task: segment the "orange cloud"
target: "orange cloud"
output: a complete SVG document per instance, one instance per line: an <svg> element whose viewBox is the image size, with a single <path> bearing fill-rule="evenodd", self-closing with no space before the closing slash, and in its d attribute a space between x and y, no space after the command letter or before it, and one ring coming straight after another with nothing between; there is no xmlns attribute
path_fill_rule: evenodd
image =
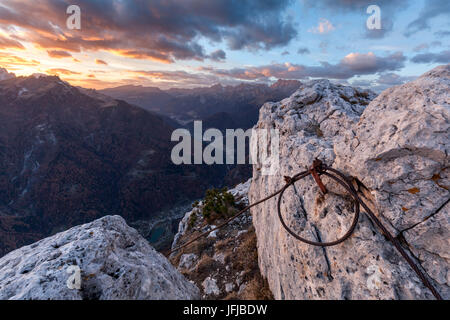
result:
<svg viewBox="0 0 450 320"><path fill-rule="evenodd" d="M0 35L0 49L25 49L23 45L19 42L15 40L8 38L4 37Z"/></svg>
<svg viewBox="0 0 450 320"><path fill-rule="evenodd" d="M163 52L159 52L152 50L151 52L147 52L135 50L110 50L108 51L112 53L121 56L134 59L150 60L153 61L166 64L174 63L173 59L169 58L167 54Z"/></svg>
<svg viewBox="0 0 450 320"><path fill-rule="evenodd" d="M15 55L8 54L6 53L0 52L0 64L6 67L15 66L37 66L41 63L40 62L35 60L28 60Z"/></svg>
<svg viewBox="0 0 450 320"><path fill-rule="evenodd" d="M85 79L82 79L68 78L67 77L63 80L67 81L73 85L76 85L88 88L101 89L107 88L110 87L115 87L121 85L133 84L137 84L135 80L131 79L122 79L114 81L99 80L99 79L89 77Z"/></svg>
<svg viewBox="0 0 450 320"><path fill-rule="evenodd" d="M61 75L59 74L68 75L79 75L82 73L72 71L67 69L61 68L55 68L47 70L47 73L53 75Z"/></svg>
<svg viewBox="0 0 450 320"><path fill-rule="evenodd" d="M61 50L48 50L47 52L50 57L55 58L65 58L72 57L72 56L69 52Z"/></svg>
<svg viewBox="0 0 450 320"><path fill-rule="evenodd" d="M96 59L95 62L96 64L103 65L108 65L108 63L103 60L99 59Z"/></svg>
<svg viewBox="0 0 450 320"><path fill-rule="evenodd" d="M334 30L335 30L335 28L331 22L324 18L321 18L317 27L311 28L307 31L310 32L315 33L324 34L328 33Z"/></svg>

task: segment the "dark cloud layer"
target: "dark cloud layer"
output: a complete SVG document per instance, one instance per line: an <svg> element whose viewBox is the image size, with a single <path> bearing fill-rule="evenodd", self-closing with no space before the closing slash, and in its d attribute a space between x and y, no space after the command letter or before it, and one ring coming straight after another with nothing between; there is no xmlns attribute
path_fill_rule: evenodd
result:
<svg viewBox="0 0 450 320"><path fill-rule="evenodd" d="M203 37L217 43L224 41L232 50L245 49L254 50L271 48L285 45L298 34L292 24L284 18L285 11L293 0L256 0L236 1L216 0L212 1L198 0L81 0L75 2L81 9L82 21L81 30L67 30L66 25L66 9L74 1L64 0L43 0L38 3L31 1L3 0L0 9L0 22L4 27L19 26L27 30L27 38L45 49L78 52L82 50L107 50L124 56L145 59L150 59L166 62L190 59L201 60L209 58L223 60L224 52L219 50L212 53L206 53L204 48L198 44L198 39Z"/></svg>
<svg viewBox="0 0 450 320"><path fill-rule="evenodd" d="M434 35L438 37L445 37L450 36L450 31L446 30L442 30L434 32Z"/></svg>
<svg viewBox="0 0 450 320"><path fill-rule="evenodd" d="M390 86L403 83L412 79L414 77L404 77L394 73L404 67L404 62L408 59L400 52L381 57L369 52L365 54L357 53L349 54L335 64L323 62L317 66L310 66L290 63L280 64L275 63L267 65L229 69L222 69L209 66L198 67L197 72L177 71L156 71L150 70L128 71L137 80L158 81L158 87L162 83L172 86L175 84L180 87L196 87L202 85L210 85L215 83L230 84L234 85L242 82L263 83L269 83L275 79L290 79L305 80L313 78L328 78L340 83L349 84L347 80L352 79L352 85L370 87L380 91ZM378 80L363 80L358 77L370 74L378 74Z"/></svg>
<svg viewBox="0 0 450 320"><path fill-rule="evenodd" d="M210 54L209 58L214 61L224 61L226 58L226 54L223 50L219 49L220 50L215 51Z"/></svg>
<svg viewBox="0 0 450 320"><path fill-rule="evenodd" d="M441 63L445 64L450 63L450 50L446 50L438 53L424 53L416 55L415 56L411 58L411 61L415 63Z"/></svg>
<svg viewBox="0 0 450 320"><path fill-rule="evenodd" d="M318 7L322 9L329 9L333 11L339 10L340 11L361 11L365 12L365 9L369 6L375 4L379 6L384 9L392 10L395 8L404 8L408 1L406 0L399 0L395 1L389 0L380 0L376 1L370 0L318 0L314 1L306 0L300 0L307 6L314 7Z"/></svg>
<svg viewBox="0 0 450 320"><path fill-rule="evenodd" d="M375 39L384 37L393 30L398 14L407 8L415 0L380 0L376 1L370 0L319 0L313 1L305 0L301 0L306 6L319 8L322 10L326 10L331 13L339 12L340 13L352 12L360 13L363 18L368 17L365 10L371 5L378 5L381 10L381 22L382 28L379 30L371 30L365 29L364 37ZM435 17L442 16L450 16L450 0L425 0L423 8L417 14L408 25L404 33L405 36L410 36L421 30L425 30L430 28L430 23ZM448 35L448 31L442 31L443 35Z"/></svg>
<svg viewBox="0 0 450 320"><path fill-rule="evenodd" d="M310 50L306 47L300 47L297 51L297 53L302 55L305 54L310 54Z"/></svg>
<svg viewBox="0 0 450 320"><path fill-rule="evenodd" d="M389 87L390 86L403 84L409 81L411 81L417 78L418 77L412 76L403 76L393 73L388 72L390 73L386 73L380 74L376 82L381 85L385 85Z"/></svg>
<svg viewBox="0 0 450 320"><path fill-rule="evenodd" d="M242 68L237 68L229 70L221 69L216 69L208 67L203 69L203 71L208 71L218 76L234 78L244 80L263 80L272 77L283 79L298 79L319 78L342 79L348 79L354 76L373 74L382 72L399 70L404 67L404 63L407 59L400 51L384 57L379 57L372 53L363 54L359 53L352 53L343 58L339 63L333 64L322 62L320 66L310 66L295 64L273 64L265 66Z"/></svg>
<svg viewBox="0 0 450 320"><path fill-rule="evenodd" d="M402 76L398 74L389 72L379 74L378 78L373 80L365 80L357 79L351 82L351 85L354 86L361 87L366 89L370 89L376 92L381 92L386 89L393 86L403 84L407 82L415 80L418 76Z"/></svg>
<svg viewBox="0 0 450 320"><path fill-rule="evenodd" d="M364 31L365 29L364 37L375 39L384 37L393 30L396 15L401 11L407 8L409 1L407 0L380 0L376 1L370 0L319 0L313 1L305 0L301 0L304 4L306 6L319 8L332 14L336 14L336 12L343 13L351 12L352 13L360 13L364 21ZM381 24L382 28L378 30L376 29L370 30L365 27L366 20L369 16L366 11L370 5L378 5L381 10Z"/></svg>
<svg viewBox="0 0 450 320"><path fill-rule="evenodd" d="M410 36L418 31L425 30L430 28L430 21L434 18L439 16L443 16L450 17L450 1L446 0L427 0L423 9L418 13L418 17L410 23L408 24L407 29L404 36Z"/></svg>

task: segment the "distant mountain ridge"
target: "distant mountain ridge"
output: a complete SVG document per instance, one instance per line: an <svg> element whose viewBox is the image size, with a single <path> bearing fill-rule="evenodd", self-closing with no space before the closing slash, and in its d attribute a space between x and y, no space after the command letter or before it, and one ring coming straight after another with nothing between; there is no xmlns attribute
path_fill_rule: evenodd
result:
<svg viewBox="0 0 450 320"><path fill-rule="evenodd" d="M88 222L108 214L119 214L129 222L148 219L156 212L180 201L191 200L200 196L211 186L221 184L227 171L226 167L202 166L175 166L170 159L173 144L170 140L173 128L157 115L119 100L103 95L96 91L74 87L54 76L35 76L11 78L0 82L0 256L9 251L75 225Z"/></svg>
<svg viewBox="0 0 450 320"><path fill-rule="evenodd" d="M205 120L211 118L217 118L217 114L227 114L228 123L233 123L234 128L250 128L257 122L260 105L270 101L277 101L289 96L300 87L301 82L294 80L279 80L270 86L263 84L250 84L244 83L234 86L223 86L219 83L209 87L203 87L191 89L174 89L162 90L158 88L128 85L101 90L99 92L117 99L121 99L151 111L167 116L185 126L189 127L191 122L195 120Z"/></svg>

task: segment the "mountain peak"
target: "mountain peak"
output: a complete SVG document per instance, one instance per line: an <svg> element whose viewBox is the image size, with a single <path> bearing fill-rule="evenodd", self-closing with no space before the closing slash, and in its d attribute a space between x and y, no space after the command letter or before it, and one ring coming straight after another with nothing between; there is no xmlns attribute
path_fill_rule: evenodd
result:
<svg viewBox="0 0 450 320"><path fill-rule="evenodd" d="M0 68L0 81L9 79L14 78L16 77L14 73L12 73L8 72L8 70L4 68Z"/></svg>
<svg viewBox="0 0 450 320"><path fill-rule="evenodd" d="M213 85L209 88L214 89L222 89L225 88L221 85L223 84L217 83Z"/></svg>
<svg viewBox="0 0 450 320"><path fill-rule="evenodd" d="M42 73L33 73L30 77L36 78L37 79L42 78L49 77L49 75Z"/></svg>
<svg viewBox="0 0 450 320"><path fill-rule="evenodd" d="M298 86L298 88L301 84L301 82L297 80L292 80L278 79L277 81L270 86L273 89L285 88L287 87Z"/></svg>
<svg viewBox="0 0 450 320"><path fill-rule="evenodd" d="M26 76L14 77L1 81L0 88L1 92L9 97L10 102L19 99L32 99L41 97L49 93L52 97L61 97L69 93L75 94L79 90L68 83L62 80L58 76L54 76L42 74L32 74L34 75Z"/></svg>

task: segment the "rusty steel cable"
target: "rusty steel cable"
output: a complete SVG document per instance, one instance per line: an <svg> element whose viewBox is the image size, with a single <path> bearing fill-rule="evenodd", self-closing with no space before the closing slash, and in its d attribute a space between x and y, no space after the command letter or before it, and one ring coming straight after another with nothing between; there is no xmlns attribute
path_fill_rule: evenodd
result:
<svg viewBox="0 0 450 320"><path fill-rule="evenodd" d="M285 178L287 181L286 185L281 189L280 195L278 199L277 206L278 216L282 225L286 231L298 240L313 246L319 246L323 247L332 246L336 245L344 241L349 238L352 234L357 224L359 217L360 211L360 207L358 201L354 201L355 209L354 217L350 227L344 235L338 239L330 242L318 242L309 240L300 236L290 229L285 222L282 216L281 211L281 202L284 192L297 181L305 177L293 177L293 178L287 177ZM325 193L327 192L325 187L320 179L319 175L322 173L318 167L313 164L313 166L308 173L310 173L318 184L322 192ZM348 181L337 179L333 176L329 176L342 185L349 193L353 186ZM319 164L317 161L315 164Z"/></svg>
<svg viewBox="0 0 450 320"><path fill-rule="evenodd" d="M277 210L280 221L284 229L295 238L300 241L310 245L324 247L336 245L346 240L353 234L359 218L360 212L360 206L362 206L368 216L381 230L383 234L393 245L417 275L425 287L429 289L433 295L438 300L442 300L441 296L424 274L403 248L398 240L386 229L382 223L372 211L359 196L356 190L349 179L341 172L322 163L320 160L316 159L309 170L297 174L292 177L285 177L286 183L282 188L268 196L254 203L249 205L216 227L212 229L202 233L189 241L169 251L169 255L191 244L214 231L223 227L253 207L270 199L278 195ZM311 175L319 187L323 194L327 193L327 189L320 178L322 174L332 179L343 187L350 195L354 201L354 215L352 223L347 232L341 238L328 242L319 242L306 239L300 236L288 227L282 216L281 209L281 203L284 192L296 182L308 176Z"/></svg>
<svg viewBox="0 0 450 320"><path fill-rule="evenodd" d="M217 230L223 227L232 221L240 216L247 211L252 207L257 205L270 199L274 197L281 192L281 188L280 190L272 194L267 197L256 202L246 207L240 211L236 214L229 218L219 225L212 229L202 233L189 241L169 251L168 254L169 255L183 248L188 246L203 237L206 236L212 232ZM309 176L309 173L305 174Z"/></svg>

